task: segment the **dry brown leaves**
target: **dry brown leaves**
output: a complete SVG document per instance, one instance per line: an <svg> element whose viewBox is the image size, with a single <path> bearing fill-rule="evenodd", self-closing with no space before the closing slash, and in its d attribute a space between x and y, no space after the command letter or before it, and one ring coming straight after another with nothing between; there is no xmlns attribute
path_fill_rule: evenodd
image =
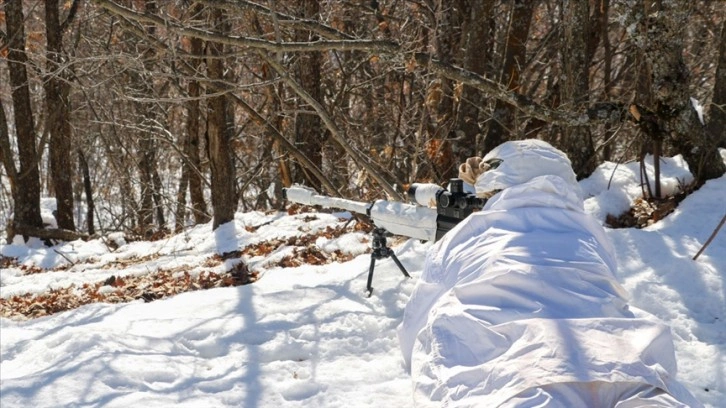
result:
<svg viewBox="0 0 726 408"><path fill-rule="evenodd" d="M347 262L354 258L354 256L350 254L345 254L338 250L329 253L322 251L315 245L310 245L303 248L295 248L292 254L286 256L279 261L277 265L284 268L301 266L305 264L316 265L323 265L335 262Z"/></svg>
<svg viewBox="0 0 726 408"><path fill-rule="evenodd" d="M321 251L314 245L318 238L323 238L332 239L337 238L346 233L353 231L365 231L368 227L357 222L351 229L348 225L333 227L328 226L323 230L318 233L292 237L285 239L266 240L255 244L249 245L242 250L240 254L252 257L257 256L265 256L284 246L298 247L294 251L295 254L299 254L301 258L306 258L312 262L299 262L282 261L278 266L287 267L287 264L298 266L307 263L320 264L334 262L341 259L345 259L345 255L341 253L335 254L328 254ZM322 262L322 258L326 258L327 262ZM292 255L285 258L293 257L296 255Z"/></svg>
<svg viewBox="0 0 726 408"><path fill-rule="evenodd" d="M4 268L17 267L18 263L18 262L17 258L7 257L0 255L0 268Z"/></svg>
<svg viewBox="0 0 726 408"><path fill-rule="evenodd" d="M255 282L259 276L259 271L251 271L241 258L245 257L266 256L284 246L294 247L292 253L273 263L272 266L294 267L306 264L320 265L335 262L345 262L354 257L339 251L329 252L323 251L314 244L320 238L334 239L353 231L370 231L371 225L359 222L353 224L347 223L334 227L328 227L319 232L282 239L269 240L249 245L239 250L210 256L203 260L199 266L206 269L200 273L189 273L196 265L185 265L170 269L161 268L148 274L135 276L112 276L101 282L91 283L52 290L43 293L18 295L7 298L0 298L0 316L15 319L37 318L72 309L95 302L120 303L141 300L148 302L185 292L220 287L238 286ZM140 257L132 257L114 260L102 265L102 269L124 269L137 264L149 262L160 258L161 254L156 253ZM0 267L7 268L12 267L20 269L25 274L43 273L65 269L69 266L48 270L35 266L19 265L16 258L0 257ZM224 273L217 273L207 269L218 267L229 259L240 259L230 270ZM308 215L303 221L311 221L318 218L314 215ZM86 263L95 263L99 260L90 259Z"/></svg>
<svg viewBox="0 0 726 408"><path fill-rule="evenodd" d="M117 259L106 263L101 267L104 269L116 269L129 267L129 266L147 262L160 258L162 256L158 253L154 253L140 257L134 256L127 258L123 258Z"/></svg>
<svg viewBox="0 0 726 408"><path fill-rule="evenodd" d="M4 269L9 268L16 268L21 270L25 276L26 275L48 272L46 270L40 267L32 265L20 265L17 259L10 257L0 256L0 268Z"/></svg>
<svg viewBox="0 0 726 408"><path fill-rule="evenodd" d="M626 212L618 216L608 214L605 221L608 226L612 228L643 228L651 225L661 220L676 209L679 203L691 193L701 186L695 183L683 187L679 193L660 199L651 198L647 199L641 197L636 200L631 208Z"/></svg>
<svg viewBox="0 0 726 408"><path fill-rule="evenodd" d="M454 157L451 145L449 141L445 139L444 140L438 139L431 139L425 143L425 147L426 155L434 166L441 171L445 171L451 168L456 164L453 157Z"/></svg>
<svg viewBox="0 0 726 408"><path fill-rule="evenodd" d="M76 308L86 304L98 302L113 303L121 303L142 300L148 302L185 292L221 287L239 286L254 282L258 276L256 272L250 272L245 263L239 262L228 273L220 274L210 271L204 271L192 276L188 271L168 270L160 270L155 273L137 276L110 277L102 282L84 284L80 287L72 286L34 295L29 294L0 299L0 316L17 319L41 317Z"/></svg>
<svg viewBox="0 0 726 408"><path fill-rule="evenodd" d="M22 271L24 275L29 275L48 272L47 271L47 270L43 268L33 265L20 265L16 267Z"/></svg>
<svg viewBox="0 0 726 408"><path fill-rule="evenodd" d="M309 213L314 212L317 210L313 207L297 203L290 203L287 208L287 211L288 215L294 215L304 213Z"/></svg>

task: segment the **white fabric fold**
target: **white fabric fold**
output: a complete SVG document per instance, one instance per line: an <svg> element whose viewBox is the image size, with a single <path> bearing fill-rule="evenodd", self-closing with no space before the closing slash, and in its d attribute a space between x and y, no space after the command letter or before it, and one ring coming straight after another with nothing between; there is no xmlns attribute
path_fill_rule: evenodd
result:
<svg viewBox="0 0 726 408"><path fill-rule="evenodd" d="M398 334L404 360L411 371L415 406L478 407L567 407L702 406L675 378L677 370L670 328L639 310L636 316L628 305L628 295L617 281L614 250L600 224L583 211L582 200L574 178L551 175L537 176L507 187L490 199L483 210L472 215L449 232L429 251L423 273L407 305Z"/></svg>

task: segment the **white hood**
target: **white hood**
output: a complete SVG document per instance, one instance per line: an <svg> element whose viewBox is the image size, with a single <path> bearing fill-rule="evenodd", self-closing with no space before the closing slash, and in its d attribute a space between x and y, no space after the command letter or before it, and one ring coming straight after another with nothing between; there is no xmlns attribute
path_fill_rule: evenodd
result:
<svg viewBox="0 0 726 408"><path fill-rule="evenodd" d="M488 153L482 160L486 162L496 159L502 160L499 165L479 175L474 186L478 195L497 190L501 190L526 183L536 177L547 175L552 175L560 177L573 188L580 198L582 197L576 176L571 167L571 162L563 152L555 148L546 142L534 139L505 142Z"/></svg>

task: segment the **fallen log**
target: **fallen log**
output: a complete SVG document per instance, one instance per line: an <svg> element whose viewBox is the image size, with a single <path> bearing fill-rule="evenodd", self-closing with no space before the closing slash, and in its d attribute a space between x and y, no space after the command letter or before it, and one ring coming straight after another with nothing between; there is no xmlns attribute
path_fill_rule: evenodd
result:
<svg viewBox="0 0 726 408"><path fill-rule="evenodd" d="M13 226L12 236L21 235L27 240L28 237L36 237L43 240L72 241L80 239L86 241L91 237L86 233L56 228L42 228L26 225L16 225Z"/></svg>

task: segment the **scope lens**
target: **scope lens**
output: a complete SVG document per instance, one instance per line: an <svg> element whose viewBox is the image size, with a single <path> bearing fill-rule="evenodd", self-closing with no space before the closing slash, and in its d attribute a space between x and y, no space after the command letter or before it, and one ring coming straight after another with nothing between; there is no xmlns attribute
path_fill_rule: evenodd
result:
<svg viewBox="0 0 726 408"><path fill-rule="evenodd" d="M452 197L451 193L447 192L442 192L444 193L440 194L438 199L441 206L445 208L452 206Z"/></svg>

